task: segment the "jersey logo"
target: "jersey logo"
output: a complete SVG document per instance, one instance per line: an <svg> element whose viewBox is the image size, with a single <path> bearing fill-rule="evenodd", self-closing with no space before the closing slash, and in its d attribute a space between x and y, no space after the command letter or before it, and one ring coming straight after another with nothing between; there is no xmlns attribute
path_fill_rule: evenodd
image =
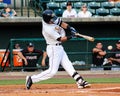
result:
<svg viewBox="0 0 120 96"><path fill-rule="evenodd" d="M57 26L56 28L55 26L55 30L60 34L61 34L61 28Z"/></svg>
<svg viewBox="0 0 120 96"><path fill-rule="evenodd" d="M60 29L60 27L55 27L55 30L59 31Z"/></svg>

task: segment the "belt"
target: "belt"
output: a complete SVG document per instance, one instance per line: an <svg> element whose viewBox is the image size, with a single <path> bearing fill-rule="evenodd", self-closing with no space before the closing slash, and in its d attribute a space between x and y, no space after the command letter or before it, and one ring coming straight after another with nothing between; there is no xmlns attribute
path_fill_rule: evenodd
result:
<svg viewBox="0 0 120 96"><path fill-rule="evenodd" d="M61 43L57 43L55 44L46 44L49 45L53 45L58 46L63 45Z"/></svg>

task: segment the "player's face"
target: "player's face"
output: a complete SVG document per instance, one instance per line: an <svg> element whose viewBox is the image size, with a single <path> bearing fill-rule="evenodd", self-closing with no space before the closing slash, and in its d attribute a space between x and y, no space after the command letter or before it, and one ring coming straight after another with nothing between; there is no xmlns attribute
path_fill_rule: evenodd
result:
<svg viewBox="0 0 120 96"><path fill-rule="evenodd" d="M85 6L83 6L82 9L84 12L87 11L87 7Z"/></svg>
<svg viewBox="0 0 120 96"><path fill-rule="evenodd" d="M67 6L67 10L71 11L72 7L73 6L69 5Z"/></svg>
<svg viewBox="0 0 120 96"><path fill-rule="evenodd" d="M28 46L28 51L31 52L33 52L34 48L33 46L29 47Z"/></svg>
<svg viewBox="0 0 120 96"><path fill-rule="evenodd" d="M97 43L96 48L101 49L103 47L102 43Z"/></svg>
<svg viewBox="0 0 120 96"><path fill-rule="evenodd" d="M10 12L10 8L6 8L6 12Z"/></svg>
<svg viewBox="0 0 120 96"><path fill-rule="evenodd" d="M120 49L120 43L115 45L117 46L117 49Z"/></svg>

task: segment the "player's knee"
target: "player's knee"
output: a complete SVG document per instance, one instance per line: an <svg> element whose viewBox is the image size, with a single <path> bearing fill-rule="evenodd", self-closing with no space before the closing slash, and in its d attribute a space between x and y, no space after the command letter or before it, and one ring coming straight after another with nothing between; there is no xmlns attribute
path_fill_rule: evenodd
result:
<svg viewBox="0 0 120 96"><path fill-rule="evenodd" d="M50 73L51 77L52 77L58 72L54 70L55 71L51 71Z"/></svg>

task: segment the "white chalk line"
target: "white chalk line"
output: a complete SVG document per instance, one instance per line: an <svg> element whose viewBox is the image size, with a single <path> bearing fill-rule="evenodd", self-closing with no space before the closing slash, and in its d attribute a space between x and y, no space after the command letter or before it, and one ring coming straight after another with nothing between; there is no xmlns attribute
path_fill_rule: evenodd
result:
<svg viewBox="0 0 120 96"><path fill-rule="evenodd" d="M89 90L109 90L120 89L120 87L108 87L106 88L100 88L88 89Z"/></svg>
<svg viewBox="0 0 120 96"><path fill-rule="evenodd" d="M113 91L116 90L120 90L120 88L120 87L111 87L107 88L98 88L90 89L92 88L87 89L83 90L85 89L76 91L82 93L97 93L98 90L100 93L107 93L105 92L112 94L120 94L120 91L119 92Z"/></svg>

